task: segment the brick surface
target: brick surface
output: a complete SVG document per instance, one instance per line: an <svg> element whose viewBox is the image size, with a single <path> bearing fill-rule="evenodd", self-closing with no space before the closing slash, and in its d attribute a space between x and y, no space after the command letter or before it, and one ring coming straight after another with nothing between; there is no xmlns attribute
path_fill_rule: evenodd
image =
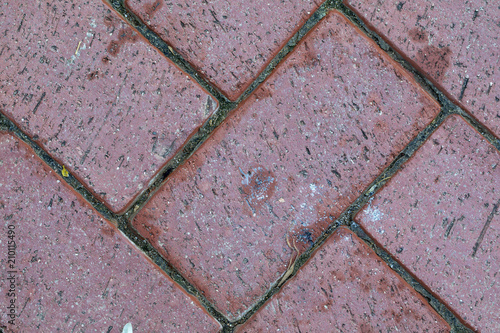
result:
<svg viewBox="0 0 500 333"><path fill-rule="evenodd" d="M355 235L346 228L340 227L297 274L292 281L288 282L279 293L271 298L238 332L259 332L268 331L303 332L450 332L449 326L430 306L430 305L384 263Z"/></svg>
<svg viewBox="0 0 500 333"><path fill-rule="evenodd" d="M495 332L500 330L499 304L500 284L500 246L498 240L500 236L500 196L498 190L500 186L500 153L495 149L458 116L452 116L440 127L400 172L393 177L386 186L355 218L370 235L374 238L465 321L475 329L485 332Z"/></svg>
<svg viewBox="0 0 500 333"><path fill-rule="evenodd" d="M241 108L235 111L192 157L174 173L133 221L133 225L219 308L231 318L237 317L264 292L285 270L292 252L286 241L287 233L300 251L310 246L320 233L348 206L420 129L427 125L439 110L438 106L371 42L367 40L339 13L331 12Z"/></svg>
<svg viewBox="0 0 500 333"><path fill-rule="evenodd" d="M397 1L379 0L346 0L350 6L383 36L439 86L500 137L500 81L499 58L500 28L498 20L500 16L500 8L495 1L478 0L466 1L442 0Z"/></svg>
<svg viewBox="0 0 500 333"><path fill-rule="evenodd" d="M92 190L114 211L120 211L147 185L154 175L214 110L218 106L209 95L138 36L99 0L82 2L68 1L55 1L51 3L4 1L0 4L0 109L7 115Z"/></svg>
<svg viewBox="0 0 500 333"><path fill-rule="evenodd" d="M161 0L126 0L126 5L135 13L154 31L175 49L211 82L234 101L264 69L267 64L320 5L324 1L316 0L311 1L305 0L271 1L265 2L254 0L239 0L189 1L185 0L173 2Z"/></svg>
<svg viewBox="0 0 500 333"><path fill-rule="evenodd" d="M196 332L218 331L219 325L176 285L162 273L113 226L94 211L33 154L32 150L8 134L0 133L0 174L6 175L0 179L0 217L3 235L0 239L0 264L1 268L0 291L0 327L6 326L8 332L120 332L127 322L132 322L135 332ZM15 323L11 326L6 308L12 298L5 293L10 287L10 282L14 282L16 313ZM7 262L8 241L16 241L15 263ZM15 239L7 238L8 225L14 225ZM11 270L15 270L13 281L6 280Z"/></svg>

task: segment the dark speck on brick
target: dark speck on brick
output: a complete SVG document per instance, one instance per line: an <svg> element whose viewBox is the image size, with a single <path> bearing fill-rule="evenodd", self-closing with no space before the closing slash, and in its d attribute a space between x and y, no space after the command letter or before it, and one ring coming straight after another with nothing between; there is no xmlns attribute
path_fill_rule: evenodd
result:
<svg viewBox="0 0 500 333"><path fill-rule="evenodd" d="M303 229L300 235L297 237L299 241L303 242L304 243L311 244L313 243L313 239L311 230L307 229Z"/></svg>

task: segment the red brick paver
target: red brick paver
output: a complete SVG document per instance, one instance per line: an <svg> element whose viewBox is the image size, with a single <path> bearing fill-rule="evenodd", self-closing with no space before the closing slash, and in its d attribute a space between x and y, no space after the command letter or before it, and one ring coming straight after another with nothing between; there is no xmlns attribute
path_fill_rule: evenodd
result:
<svg viewBox="0 0 500 333"><path fill-rule="evenodd" d="M292 253L285 240L288 233L301 251L310 246L317 237L363 190L410 140L439 110L435 102L409 80L406 74L337 12L331 12L249 100L226 121L183 167L172 175L164 186L138 215L133 224L170 261L230 318L235 318L267 290L285 270Z"/></svg>
<svg viewBox="0 0 500 333"><path fill-rule="evenodd" d="M346 228L341 227L314 255L291 282L287 283L280 293L271 298L265 306L238 331L245 332L280 331L287 332L449 332L450 327L429 305L424 299L413 290L369 249L362 241Z"/></svg>
<svg viewBox="0 0 500 333"><path fill-rule="evenodd" d="M477 0L467 1L441 0L396 1L380 0L346 0L347 3L367 21L368 25L372 26L439 86L471 112L479 120L500 137L500 47L500 27L499 23L500 9L496 1Z"/></svg>
<svg viewBox="0 0 500 333"><path fill-rule="evenodd" d="M483 332L495 332L500 330L499 299L500 290L498 273L500 269L500 246L498 242L500 235L500 195L498 191L500 184L500 153L495 149L458 116L452 116L441 126L398 174L393 177L382 191L355 217L366 231L471 326Z"/></svg>
<svg viewBox="0 0 500 333"><path fill-rule="evenodd" d="M165 276L114 227L91 208L34 155L33 151L10 135L0 133L0 174L4 176L0 180L0 217L3 233L0 242L0 252L7 255L8 241L16 241L15 264L4 255L0 256L0 291L0 326L7 326L7 332L119 332L127 322L132 322L135 332L196 332L216 332L219 325L200 308L199 304L188 297L170 279ZM15 299L17 317L12 325L7 322L12 319L6 310L11 299ZM15 237L8 240L6 231L9 225L14 226ZM14 285L15 298L6 295L12 281Z"/></svg>
<svg viewBox="0 0 500 333"><path fill-rule="evenodd" d="M100 1L95 0L87 2L57 1L50 3L29 2L0 3L0 104L0 108L45 149L62 163L115 211L121 210L144 188L159 169L182 145L196 128L213 112L217 105L210 96L142 39Z"/></svg>
<svg viewBox="0 0 500 333"><path fill-rule="evenodd" d="M218 332L235 331L458 332L468 326L479 332L500 332L499 297L500 248L499 143L492 137L479 135L486 126L500 138L499 50L498 46L500 7L492 0L342 1L406 58L420 75L426 75L437 89L478 120L471 125L457 115L449 116L433 134L426 125L458 110L446 102L440 106L407 73L341 12L353 15L341 2L320 0L246 1L85 0L0 1L0 299L0 332L120 332L129 321L135 332ZM294 262L345 211L344 222L360 209L358 199L369 200L353 219L367 232L372 242L392 255L426 291L437 311L405 281L345 225L334 231L292 278L288 273L303 261ZM218 90L236 103L218 101L155 48L163 40L196 70L212 91ZM241 97L270 62L309 18L308 32L248 97ZM146 39L109 6L112 2L127 19L135 15L159 35ZM170 173L159 188L153 180L178 151L190 158ZM362 195L389 165L396 173L373 198ZM59 164L54 172L21 139L29 136ZM410 142L431 135L406 163L394 162ZM144 253L137 248L149 245L116 229L129 223L157 249ZM211 132L199 132L200 148L185 144L211 116L220 126ZM150 260L161 256L178 271L169 277ZM187 282L205 299L197 301L180 286ZM90 189L91 205L77 193L80 183ZM10 303L15 304L15 324L10 323ZM143 192L132 213L121 216ZM63 166L75 177L66 178Z"/></svg>
<svg viewBox="0 0 500 333"><path fill-rule="evenodd" d="M126 4L154 31L173 47L211 82L232 100L235 100L264 69L267 64L320 5L324 1L316 0L261 1L255 0L235 0L191 1L185 0L173 2L162 0L126 0Z"/></svg>

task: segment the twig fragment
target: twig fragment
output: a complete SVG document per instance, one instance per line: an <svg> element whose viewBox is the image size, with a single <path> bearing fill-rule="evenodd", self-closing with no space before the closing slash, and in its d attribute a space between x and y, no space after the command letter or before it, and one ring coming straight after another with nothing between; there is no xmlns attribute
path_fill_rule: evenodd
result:
<svg viewBox="0 0 500 333"><path fill-rule="evenodd" d="M288 267L278 284L279 287L288 279L293 272L295 267L295 265L299 256L299 251L296 245L295 240L295 239L292 240L293 248L290 243L288 234L287 233L286 239L287 245L294 251L295 255L292 255L289 262Z"/></svg>

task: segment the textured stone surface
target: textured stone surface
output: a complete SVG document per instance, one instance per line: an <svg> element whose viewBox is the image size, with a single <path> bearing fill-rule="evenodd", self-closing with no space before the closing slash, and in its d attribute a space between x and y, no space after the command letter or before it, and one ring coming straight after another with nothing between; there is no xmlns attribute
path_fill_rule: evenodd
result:
<svg viewBox="0 0 500 333"><path fill-rule="evenodd" d="M355 218L370 235L374 238L465 321L475 329L484 332L495 332L500 330L499 306L500 280L498 273L500 269L500 192L500 153L495 149L458 116L449 117L398 174L393 177L386 186Z"/></svg>
<svg viewBox="0 0 500 333"><path fill-rule="evenodd" d="M430 305L384 263L363 242L347 229L342 227L323 245L297 274L293 280L287 283L279 293L271 298L238 332L262 332L266 331L305 332L449 332L449 326L430 306Z"/></svg>
<svg viewBox="0 0 500 333"><path fill-rule="evenodd" d="M500 9L496 1L478 0L466 1L444 0L393 1L385 0L345 0L351 7L382 35L451 96L500 137L500 59L500 27L499 23Z"/></svg>
<svg viewBox="0 0 500 333"><path fill-rule="evenodd" d="M22 2L4 1L0 3L0 103L0 109L6 114L93 191L113 210L118 211L125 207L149 182L155 174L217 106L211 97L143 40L99 0L82 2L69 1L37 2Z"/></svg>
<svg viewBox="0 0 500 333"><path fill-rule="evenodd" d="M219 325L202 310L198 303L190 298L155 266L113 226L99 215L71 190L24 145L8 134L0 133L0 174L5 176L0 179L0 223L2 227L2 236L0 240L0 291L0 327L7 326L7 332L119 332L127 322L132 322L135 332L218 331ZM6 280L10 270L15 270L16 317L14 325L8 324L9 318L5 309L11 298L5 294L11 283ZM8 241L16 241L15 266L8 268L13 262L7 262ZM14 225L15 238L7 238L8 225Z"/></svg>
<svg viewBox="0 0 500 333"><path fill-rule="evenodd" d="M134 220L133 225L220 309L231 318L235 318L267 290L285 270L292 252L286 241L287 234L300 251L310 246L317 237L362 191L398 153L439 111L438 106L371 42L366 40L340 13L331 12L274 73L247 101L240 109L236 110L192 157L172 175Z"/></svg>
<svg viewBox="0 0 500 333"><path fill-rule="evenodd" d="M260 73L268 63L318 7L324 1L294 0L283 1L233 0L191 1L184 0L172 2L163 0L125 0L128 7L135 13L154 31L175 49L211 82L232 100L236 99Z"/></svg>

